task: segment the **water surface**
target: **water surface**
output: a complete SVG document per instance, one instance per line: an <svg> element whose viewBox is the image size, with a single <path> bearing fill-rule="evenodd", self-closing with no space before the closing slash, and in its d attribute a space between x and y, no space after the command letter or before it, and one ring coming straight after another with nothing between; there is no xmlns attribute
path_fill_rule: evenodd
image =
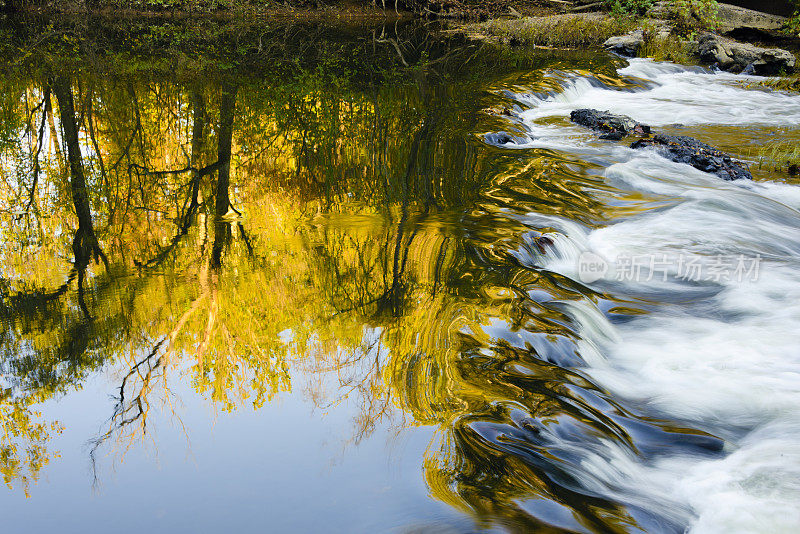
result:
<svg viewBox="0 0 800 534"><path fill-rule="evenodd" d="M0 401L3 522L14 531L299 532L685 532L794 532L800 525L800 450L798 325L800 321L800 190L783 172L755 166L754 151L772 141L800 140L800 98L749 87L750 79L640 60L627 61L599 52L500 50L411 26L338 26L280 21L214 26L215 39L197 38L209 21L131 25L65 20L5 25L8 48L0 109L0 233ZM596 136L567 121L571 109L596 106L632 116L665 131L695 136L754 163L755 183L733 183ZM589 280L578 271L587 252L611 264L623 257L657 257L665 267L646 264L634 279L613 271ZM744 277L709 275L720 258L758 259L758 272ZM706 269L700 278L680 276L680 261L692 261Z"/></svg>

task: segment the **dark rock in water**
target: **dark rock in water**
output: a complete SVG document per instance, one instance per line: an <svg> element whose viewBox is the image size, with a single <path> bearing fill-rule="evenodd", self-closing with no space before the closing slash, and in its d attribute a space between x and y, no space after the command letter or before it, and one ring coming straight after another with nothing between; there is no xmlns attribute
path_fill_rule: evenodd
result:
<svg viewBox="0 0 800 534"><path fill-rule="evenodd" d="M636 149L648 147L654 147L663 156L675 162L688 164L695 168L715 175L726 180L747 179L752 179L752 175L745 164L735 160L713 147L688 136L656 135L652 138L639 140L632 144L631 148Z"/></svg>
<svg viewBox="0 0 800 534"><path fill-rule="evenodd" d="M633 149L653 147L664 156L673 161L690 165L702 171L710 173L726 180L752 179L752 175L745 164L737 161L713 147L688 136L655 135L650 139L651 127L639 123L630 117L592 109L579 109L572 112L570 117L573 122L603 133L599 139L619 140L630 134L644 137L631 145Z"/></svg>
<svg viewBox="0 0 800 534"><path fill-rule="evenodd" d="M623 132L619 131L614 131L602 135L598 138L600 139L605 140L621 140L625 135Z"/></svg>
<svg viewBox="0 0 800 534"><path fill-rule="evenodd" d="M536 238L535 243L540 253L545 254L547 246L554 246L554 241L549 237L543 235Z"/></svg>
<svg viewBox="0 0 800 534"><path fill-rule="evenodd" d="M517 136L510 133L503 131L485 134L485 141L496 146L511 145L524 143L528 140L523 137Z"/></svg>
<svg viewBox="0 0 800 534"><path fill-rule="evenodd" d="M606 111L601 111L593 109L579 109L572 112L570 116L571 121L589 128L596 131L604 132L600 139L619 140L626 136L631 134L643 136L650 134L650 127L639 123L630 117L623 115L616 115Z"/></svg>

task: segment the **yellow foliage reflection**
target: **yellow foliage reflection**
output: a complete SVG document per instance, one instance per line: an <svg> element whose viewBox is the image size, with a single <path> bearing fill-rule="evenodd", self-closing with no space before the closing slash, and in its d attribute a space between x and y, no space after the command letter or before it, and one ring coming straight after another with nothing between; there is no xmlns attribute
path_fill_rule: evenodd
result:
<svg viewBox="0 0 800 534"><path fill-rule="evenodd" d="M547 527L519 503L541 498L571 509L577 525L614 531L637 528L624 506L598 498L584 499L568 479L569 455L547 443L548 428L567 418L582 437L607 433L629 441L624 424L584 402L574 388L594 388L568 368L579 353L564 302L596 297L572 280L519 264L512 252L523 246L527 228L517 216L533 209L591 223L606 216L598 197L612 194L586 165L551 151L533 151L522 158L486 146L476 134L497 121L481 113L491 56L457 49L452 60L477 65L456 88L443 82L434 64L451 56L420 63L391 83L361 85L329 76L323 68L307 69L284 81L219 74L186 82L153 75L104 77L88 71L3 80L0 215L0 314L3 376L10 378L0 399L0 465L6 484L18 479L25 487L55 453L46 446L60 425L37 418L36 404L80 387L86 377L102 368L114 377L116 402L106 430L92 441L92 460L110 451L119 455L144 440L151 410L169 410L181 400L173 387L189 382L197 394L228 413L247 403L257 410L283 392L302 389L322 411L346 399L358 399L351 441L357 442L399 413L398 425L434 425L440 430L421 465L432 495L490 524L499 518L530 529Z"/></svg>

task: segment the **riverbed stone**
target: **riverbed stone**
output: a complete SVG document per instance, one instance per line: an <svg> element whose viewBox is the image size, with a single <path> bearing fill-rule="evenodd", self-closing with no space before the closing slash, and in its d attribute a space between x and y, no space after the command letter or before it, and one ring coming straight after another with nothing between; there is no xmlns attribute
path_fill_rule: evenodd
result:
<svg viewBox="0 0 800 534"><path fill-rule="evenodd" d="M744 72L760 75L774 75L793 71L796 64L796 58L792 53L786 50L775 48L764 48L749 44L739 42L711 33L705 33L698 39L695 49L697 56L703 61L713 65L717 65L720 69L732 72Z"/></svg>
<svg viewBox="0 0 800 534"><path fill-rule="evenodd" d="M630 148L637 149L653 147L663 156L675 162L687 164L697 169L717 176L725 180L752 179L752 175L744 163L734 160L728 155L709 145L687 136L656 135L651 138L641 139L632 144Z"/></svg>
<svg viewBox="0 0 800 534"><path fill-rule="evenodd" d="M571 112L570 117L571 121L596 131L602 132L601 139L615 140L619 140L628 135L649 135L650 131L650 127L646 125L639 123L629 116L613 114L608 111L602 111L594 109L578 109Z"/></svg>
<svg viewBox="0 0 800 534"><path fill-rule="evenodd" d="M605 49L629 57L635 57L642 46L643 46L645 39L643 30L636 30L624 35L611 37L605 41L603 45Z"/></svg>

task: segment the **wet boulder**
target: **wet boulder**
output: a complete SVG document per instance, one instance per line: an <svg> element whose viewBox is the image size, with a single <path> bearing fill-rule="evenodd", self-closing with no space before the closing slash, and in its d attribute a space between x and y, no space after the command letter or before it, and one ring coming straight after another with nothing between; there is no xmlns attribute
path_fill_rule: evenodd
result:
<svg viewBox="0 0 800 534"><path fill-rule="evenodd" d="M643 30L636 30L624 35L611 37L605 41L603 45L605 49L627 57L635 57L642 46L643 46L645 39Z"/></svg>
<svg viewBox="0 0 800 534"><path fill-rule="evenodd" d="M697 56L703 61L710 64L717 65L720 69L736 73L743 72L750 74L765 75L774 75L793 71L796 64L796 58L792 53L786 50L775 48L764 48L749 44L738 42L715 34L705 33L698 39L695 49Z"/></svg>
<svg viewBox="0 0 800 534"><path fill-rule="evenodd" d="M650 127L639 123L630 117L623 115L619 115L613 114L607 111L601 111L594 109L579 109L571 112L570 117L571 121L575 123L603 133L600 137L601 139L618 140L629 135L638 135L642 136L650 134Z"/></svg>
<svg viewBox="0 0 800 534"><path fill-rule="evenodd" d="M725 180L752 179L752 175L745 164L735 160L713 147L687 136L656 135L651 138L641 139L632 144L630 148L637 149L648 147L653 147L663 156L675 162L687 164L697 169L717 176Z"/></svg>

